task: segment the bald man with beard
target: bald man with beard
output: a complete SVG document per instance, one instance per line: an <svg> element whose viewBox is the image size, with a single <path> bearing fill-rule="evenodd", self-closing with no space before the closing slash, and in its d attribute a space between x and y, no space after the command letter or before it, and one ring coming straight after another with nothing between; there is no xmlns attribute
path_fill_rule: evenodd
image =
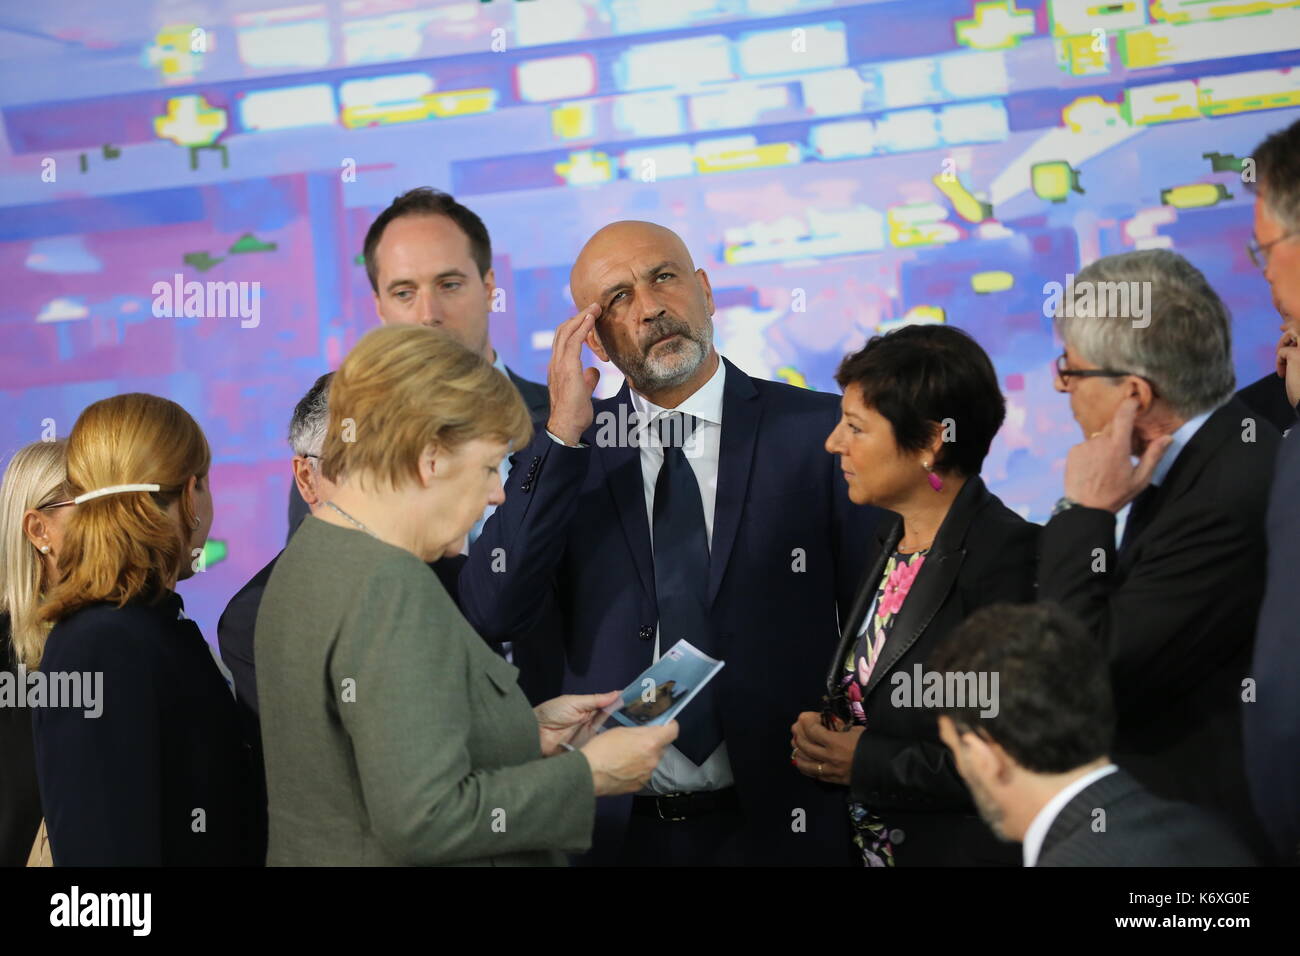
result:
<svg viewBox="0 0 1300 956"><path fill-rule="evenodd" d="M550 418L515 459L504 503L488 521L459 580L464 613L487 640L513 641L521 685L535 701L563 693L624 688L681 638L726 665L677 718L682 731L642 795L599 801L593 849L584 862L623 865L848 865L853 862L843 795L799 774L790 764L788 727L793 714L819 707L824 665L836 646L839 614L847 614L861 576L876 511L851 505L842 473L822 444L839 419L838 397L752 377L718 354L713 343L714 299L709 281L675 232L651 223L628 221L605 226L586 243L572 270L570 285L578 313L557 328L549 370ZM582 364L582 345L623 372L626 382L614 398L592 401L600 372Z"/></svg>

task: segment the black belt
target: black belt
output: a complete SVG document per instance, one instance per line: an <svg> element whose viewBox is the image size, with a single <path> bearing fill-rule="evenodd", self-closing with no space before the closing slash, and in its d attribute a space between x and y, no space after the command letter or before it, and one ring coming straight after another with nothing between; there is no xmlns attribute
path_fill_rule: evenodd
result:
<svg viewBox="0 0 1300 956"><path fill-rule="evenodd" d="M740 807L735 786L712 791L682 792L651 796L634 796L631 812L638 815L654 817L667 822L678 822L696 818L715 812L739 812Z"/></svg>

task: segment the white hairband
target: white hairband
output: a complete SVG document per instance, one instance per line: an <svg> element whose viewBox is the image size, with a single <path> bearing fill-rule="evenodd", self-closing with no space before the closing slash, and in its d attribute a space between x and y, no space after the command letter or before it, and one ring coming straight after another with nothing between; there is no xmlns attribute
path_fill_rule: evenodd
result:
<svg viewBox="0 0 1300 956"><path fill-rule="evenodd" d="M91 499L124 492L141 491L156 492L160 490L160 485L153 483L134 483L103 487L77 496L73 500L74 504L80 504Z"/></svg>

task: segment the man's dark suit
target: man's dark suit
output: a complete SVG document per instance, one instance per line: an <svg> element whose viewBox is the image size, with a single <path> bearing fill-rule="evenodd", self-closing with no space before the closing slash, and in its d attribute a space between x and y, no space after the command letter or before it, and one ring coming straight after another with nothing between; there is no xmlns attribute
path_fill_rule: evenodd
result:
<svg viewBox="0 0 1300 956"><path fill-rule="evenodd" d="M1039 596L1072 611L1100 639L1099 652L1108 653L1118 718L1113 757L1158 796L1190 802L1219 813L1260 853L1264 846L1246 786L1241 733L1243 681L1249 674L1256 622L1264 585L1265 513L1280 436L1267 422L1255 421L1250 431L1241 423L1256 416L1235 398L1211 415L1183 448L1159 487L1145 528L1115 556L1115 515L1100 509L1073 507L1054 516L1043 530L1039 571Z"/></svg>
<svg viewBox="0 0 1300 956"><path fill-rule="evenodd" d="M1010 510L975 475L959 491L906 598L870 678L863 703L868 729L858 738L851 777L851 797L881 817L890 829L902 830L905 838L895 846L895 865L1019 865L1019 849L996 840L980 818L946 746L939 739L934 709L893 706L893 674L914 675L914 665L924 666L936 646L976 609L999 601L1032 603L1039 528ZM828 676L828 690L837 687L844 673L843 665L876 594L886 562L897 547L903 530L901 518L893 516L877 525L875 562L864 578Z"/></svg>
<svg viewBox="0 0 1300 956"><path fill-rule="evenodd" d="M241 733L253 756L252 764L257 797L254 842L257 861L264 861L267 844L267 795L264 759L262 747L254 656L255 625L263 594L280 554L271 561L243 586L229 602L218 621L218 645L222 660L231 673L235 689ZM429 564L454 600L457 592L456 582L465 560L464 556L460 555Z"/></svg>
<svg viewBox="0 0 1300 956"><path fill-rule="evenodd" d="M839 417L836 397L750 377L727 361L708 592L709 613L727 665L714 681L727 749L746 826L745 845L750 863L847 863L849 834L841 789L825 787L799 775L789 764L789 726L801 711L818 709L823 668L838 639L837 608L847 611L860 581L876 511L852 506L838 462L822 446ZM542 430L516 458L504 499L472 548L460 582L462 610L488 641L512 640L521 685L534 702L562 693L594 693L623 688L651 663L658 613L640 451L636 446L597 447L595 432L610 414L619 422L634 412L626 384L614 398L594 402L596 420L583 436L584 449L561 446ZM617 860L627 826L631 797L599 800L592 862Z"/></svg>
<svg viewBox="0 0 1300 956"><path fill-rule="evenodd" d="M1252 674L1256 680L1257 700L1245 705L1245 741L1247 766L1256 808L1281 862L1300 864L1300 605L1296 599L1300 570L1300 428L1293 428L1281 445L1268 513L1268 574L1266 592L1260 612Z"/></svg>
<svg viewBox="0 0 1300 956"><path fill-rule="evenodd" d="M519 376L507 367L506 370L509 378L519 391L529 411L530 417L534 425L545 423L549 415L549 392L546 385L529 381ZM309 510L298 491L295 482L290 481L286 543Z"/></svg>
<svg viewBox="0 0 1300 956"><path fill-rule="evenodd" d="M1256 415L1270 422L1281 434L1297 424L1296 410L1287 397L1284 379L1272 372L1241 390L1236 394Z"/></svg>
<svg viewBox="0 0 1300 956"><path fill-rule="evenodd" d="M1098 779L1074 796L1060 811L1047 831L1035 865L1041 867L1192 866L1255 866L1255 859L1231 832L1212 817L1192 805L1157 798L1122 769Z"/></svg>

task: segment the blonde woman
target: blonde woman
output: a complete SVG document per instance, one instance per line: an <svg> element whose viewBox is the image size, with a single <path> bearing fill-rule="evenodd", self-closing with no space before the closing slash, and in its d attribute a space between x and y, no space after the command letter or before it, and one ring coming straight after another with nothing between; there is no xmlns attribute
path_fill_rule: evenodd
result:
<svg viewBox="0 0 1300 956"><path fill-rule="evenodd" d="M186 618L175 582L191 575L214 516L208 478L210 451L201 429L184 409L169 400L147 394L126 394L94 403L81 414L67 440L67 476L75 506L67 522L59 565L61 576L40 608L41 617L53 624L41 664L49 683L79 689L81 699L52 699L33 713L37 774L55 865L215 865L247 863L251 798L246 749L240 739L234 699L195 624Z"/></svg>
<svg viewBox="0 0 1300 956"><path fill-rule="evenodd" d="M57 558L61 550L63 531L72 503L66 493L63 441L32 443L13 454L0 485L0 609L0 670L16 693L26 693L25 673L39 667L49 626L36 617L39 599L57 577ZM31 708L0 704L0 825L0 866L22 866L27 860L40 824L41 814L32 741Z"/></svg>
<svg viewBox="0 0 1300 956"><path fill-rule="evenodd" d="M435 329L394 325L369 332L346 358L332 381L321 471L336 487L325 508L304 520L277 561L264 593L255 629L255 654L269 800L269 865L563 864L563 851L582 852L591 842L596 796L636 792L647 782L666 745L676 736L676 725L591 732L619 693L555 698L532 709L516 681L518 672L475 634L426 562L458 553L486 505L504 501L498 466L510 447L522 447L533 433L527 410L515 387L483 358Z"/></svg>

